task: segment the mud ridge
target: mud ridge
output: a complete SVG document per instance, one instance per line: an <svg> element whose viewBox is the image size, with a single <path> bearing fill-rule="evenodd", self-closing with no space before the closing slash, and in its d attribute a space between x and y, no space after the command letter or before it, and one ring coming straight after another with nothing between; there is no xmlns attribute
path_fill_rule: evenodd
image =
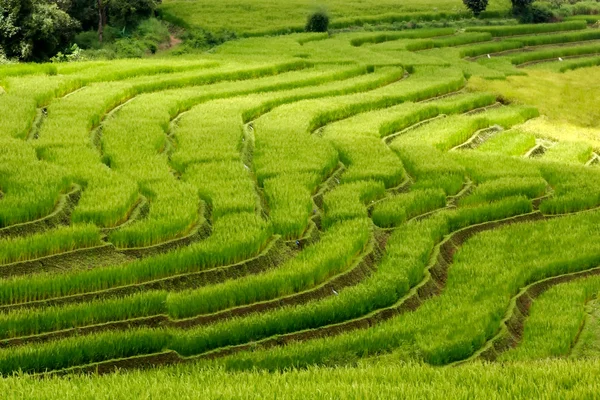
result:
<svg viewBox="0 0 600 400"><path fill-rule="evenodd" d="M113 227L103 228L100 230L104 233L108 233L115 230L123 228L135 222L144 218L148 215L149 209L149 205L148 200L144 195L140 195L139 199L126 216L125 221Z"/></svg>
<svg viewBox="0 0 600 400"><path fill-rule="evenodd" d="M475 132L467 141L452 148L450 151L464 150L469 149L476 149L492 137L497 134L505 130L500 126L495 124L494 126L482 129Z"/></svg>

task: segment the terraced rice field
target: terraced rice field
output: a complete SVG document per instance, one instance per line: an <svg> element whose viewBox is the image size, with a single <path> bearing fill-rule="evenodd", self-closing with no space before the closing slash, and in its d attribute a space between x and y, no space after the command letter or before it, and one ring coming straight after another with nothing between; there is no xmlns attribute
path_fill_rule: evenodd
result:
<svg viewBox="0 0 600 400"><path fill-rule="evenodd" d="M190 363L234 370L346 365L364 358L385 357L432 365L477 364L482 360L532 361L549 357L593 357L598 355L598 276L600 272L600 177L598 143L580 136L565 140L526 128L541 118L536 104L521 103L496 91L485 92L469 81L494 82L547 67L559 77L583 68L598 77L599 32L578 21L550 25L428 29L386 33L302 34L231 41L202 58L0 67L0 265L0 373L64 374Z"/></svg>

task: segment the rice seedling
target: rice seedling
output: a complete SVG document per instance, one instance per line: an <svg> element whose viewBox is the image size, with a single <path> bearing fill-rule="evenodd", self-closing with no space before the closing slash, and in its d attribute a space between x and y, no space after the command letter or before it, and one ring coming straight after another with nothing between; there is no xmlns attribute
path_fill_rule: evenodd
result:
<svg viewBox="0 0 600 400"><path fill-rule="evenodd" d="M582 323L589 318L585 305L597 295L600 282L596 276L583 279L558 285L550 289L535 299L531 307L528 318L525 323L522 341L517 347L501 354L501 360L526 360L543 359L551 357L561 357L569 355L581 332Z"/></svg>
<svg viewBox="0 0 600 400"><path fill-rule="evenodd" d="M468 196L459 201L459 205L470 205L493 202L506 197L517 196L524 196L530 199L538 198L544 195L547 185L546 181L540 177L536 178L528 178L508 177L487 181L477 186L473 192Z"/></svg>
<svg viewBox="0 0 600 400"><path fill-rule="evenodd" d="M373 34L365 34L354 38L349 42L354 46L359 46L370 43L374 44L401 39L418 39L431 37L452 35L456 31L452 28L441 28L437 29L428 29L399 32L392 32Z"/></svg>
<svg viewBox="0 0 600 400"><path fill-rule="evenodd" d="M433 146L441 150L446 151L465 142L478 131L491 126L498 125L507 128L524 122L538 115L538 111L530 107L509 106L490 110L483 113L470 116L451 116L447 118L434 121L426 125L410 131L396 138L394 142L400 146L404 144L411 144L417 142Z"/></svg>
<svg viewBox="0 0 600 400"><path fill-rule="evenodd" d="M367 205L384 196L385 192L385 187L381 182L373 181L358 181L356 182L343 184L335 188L324 196L323 205L324 213L323 225L327 228L336 222L344 220L367 217Z"/></svg>
<svg viewBox="0 0 600 400"><path fill-rule="evenodd" d="M477 151L502 155L513 156L521 156L536 145L535 138L533 134L522 132L517 129L512 129L493 136L477 147Z"/></svg>
<svg viewBox="0 0 600 400"><path fill-rule="evenodd" d="M446 193L441 189L424 189L422 190L415 190L408 193L398 195L384 200L378 203L373 207L372 216L373 222L378 226L386 228L397 226L414 217L446 206Z"/></svg>
<svg viewBox="0 0 600 400"><path fill-rule="evenodd" d="M585 164L592 156L593 150L591 145L585 142L562 142L558 142L558 143L547 150L543 155L544 160L549 160L567 163L572 163Z"/></svg>
<svg viewBox="0 0 600 400"><path fill-rule="evenodd" d="M509 56L510 61L515 65L521 65L528 63L541 61L563 57L569 57L596 54L600 52L600 44L583 44L585 45L571 46L565 46L534 51L518 54L513 56Z"/></svg>
<svg viewBox="0 0 600 400"><path fill-rule="evenodd" d="M74 250L97 246L103 244L98 228L92 225L76 225L67 227L61 227L47 232L25 237L19 237L0 239L0 264L5 264L34 259Z"/></svg>
<svg viewBox="0 0 600 400"><path fill-rule="evenodd" d="M231 368L261 368L275 370L289 366L304 366L314 364L333 364L343 359L354 359L365 354L375 354L396 349L403 359L420 359L433 364L441 364L466 358L496 333L503 315L506 299L518 291L521 286L548 276L590 268L598 262L595 240L582 232L589 234L598 217L598 212L551 221L516 225L480 234L467 242L458 253L450 270L446 288L442 294L425 302L417 311L404 314L368 330L350 332L331 338L317 339L306 343L292 344L281 348L236 354L221 362ZM503 251L493 251L497 241L503 242ZM568 234L551 235L557 229ZM558 262L555 257L558 251L561 255Z"/></svg>
<svg viewBox="0 0 600 400"><path fill-rule="evenodd" d="M577 30L582 30L587 28L587 24L583 21L569 21L567 22L559 23L537 24L533 24L493 26L484 26L470 27L466 29L469 32L487 32L491 34L495 37L500 37L531 34L538 33L559 32Z"/></svg>
<svg viewBox="0 0 600 400"><path fill-rule="evenodd" d="M406 46L406 50L412 51L416 51L435 48L451 47L469 44L473 43L484 42L492 40L492 35L488 32L475 32L471 33L466 33L443 38L409 42Z"/></svg>
<svg viewBox="0 0 600 400"><path fill-rule="evenodd" d="M0 281L1 300L2 304L14 304L104 290L111 288L136 284L175 275L195 272L220 266L236 263L255 256L260 253L272 235L271 231L267 223L255 214L242 213L224 216L214 223L212 235L206 240L172 252L123 265L110 266L86 271L71 271L60 275L50 274L40 274L35 277L23 277Z"/></svg>

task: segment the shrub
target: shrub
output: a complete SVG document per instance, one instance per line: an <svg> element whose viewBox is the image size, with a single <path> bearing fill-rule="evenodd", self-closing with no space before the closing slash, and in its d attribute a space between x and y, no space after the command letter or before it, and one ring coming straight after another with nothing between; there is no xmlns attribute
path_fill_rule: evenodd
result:
<svg viewBox="0 0 600 400"><path fill-rule="evenodd" d="M529 8L530 8L533 2L533 0L511 0L513 13L516 15L520 15L524 12Z"/></svg>
<svg viewBox="0 0 600 400"><path fill-rule="evenodd" d="M542 4L534 4L529 7L523 10L520 16L520 22L525 23L546 23L554 21L556 18L554 13L546 6Z"/></svg>
<svg viewBox="0 0 600 400"><path fill-rule="evenodd" d="M85 49L97 49L101 48L101 44L98 39L98 33L94 31L89 31L85 32L82 32L76 35L74 39L75 44L77 44L80 48Z"/></svg>
<svg viewBox="0 0 600 400"><path fill-rule="evenodd" d="M472 11L475 16L479 16L481 12L485 11L488 5L488 0L463 0L463 2L467 8L468 8Z"/></svg>
<svg viewBox="0 0 600 400"><path fill-rule="evenodd" d="M329 15L325 10L321 9L316 11L309 15L305 29L308 32L327 32L329 24Z"/></svg>

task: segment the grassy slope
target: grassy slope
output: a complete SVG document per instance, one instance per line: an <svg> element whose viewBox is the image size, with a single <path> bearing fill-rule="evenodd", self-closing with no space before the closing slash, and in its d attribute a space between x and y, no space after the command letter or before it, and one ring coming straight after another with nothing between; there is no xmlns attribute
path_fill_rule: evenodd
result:
<svg viewBox="0 0 600 400"><path fill-rule="evenodd" d="M437 12L460 12L465 11L462 0L320 0L221 0L217 1L201 0L163 0L162 9L168 13L182 19L189 24L211 30L219 30L223 29L241 32L246 32L298 25L305 22L307 14L319 6L325 6L330 12L333 19L352 17L364 17L390 13ZM508 8L509 0L490 0L489 10L499 10Z"/></svg>
<svg viewBox="0 0 600 400"><path fill-rule="evenodd" d="M492 92L511 101L536 106L545 117L536 119L526 123L523 129L536 135L562 141L586 141L596 148L600 148L600 110L597 105L600 101L600 82L597 78L600 71L600 67L591 67L563 73L549 71L538 69L526 69L527 76L515 76L509 77L505 80L485 80L477 77L469 80L469 87L475 90L482 90Z"/></svg>

